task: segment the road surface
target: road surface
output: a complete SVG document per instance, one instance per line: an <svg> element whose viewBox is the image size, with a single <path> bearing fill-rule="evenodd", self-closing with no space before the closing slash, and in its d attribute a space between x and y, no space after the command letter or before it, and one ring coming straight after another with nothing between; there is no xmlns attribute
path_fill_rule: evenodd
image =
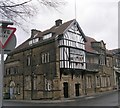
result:
<svg viewBox="0 0 120 108"><path fill-rule="evenodd" d="M32 101L17 101L11 100L13 101L7 100L6 99L3 103L4 106L96 106L95 108L98 106L118 106L119 104L118 99L119 101L118 97L119 99L119 95L117 91L113 91L115 92L110 92L105 94L97 95L89 96L81 98L77 98L69 100L65 100L67 99L61 101L57 100L59 101L55 100L57 101L35 101L36 100Z"/></svg>

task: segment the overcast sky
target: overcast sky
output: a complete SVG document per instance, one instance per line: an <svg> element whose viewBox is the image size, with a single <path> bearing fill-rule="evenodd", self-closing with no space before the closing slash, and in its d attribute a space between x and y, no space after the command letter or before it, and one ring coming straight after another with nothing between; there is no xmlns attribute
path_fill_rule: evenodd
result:
<svg viewBox="0 0 120 108"><path fill-rule="evenodd" d="M85 35L94 38L98 41L103 40L106 44L107 49L113 49L118 47L118 1L120 0L76 0L76 18L75 15L75 0L66 0L67 4L58 8L59 12L53 9L49 9L44 7L41 7L39 10L39 14L33 17L30 21L31 23L27 24L29 23L24 24L28 31L28 33L24 32L24 31L17 27L16 35L17 37L17 46L23 42L30 37L31 29L35 29L43 31L51 27L55 24L55 20L58 19L62 19L63 21L63 23L72 19L76 19L78 22Z"/></svg>

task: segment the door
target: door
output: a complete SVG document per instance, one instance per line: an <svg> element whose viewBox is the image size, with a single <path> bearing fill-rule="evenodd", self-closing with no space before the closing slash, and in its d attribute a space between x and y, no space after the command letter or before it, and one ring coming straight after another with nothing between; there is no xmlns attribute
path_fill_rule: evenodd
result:
<svg viewBox="0 0 120 108"><path fill-rule="evenodd" d="M80 95L79 90L79 88L80 84L75 84L75 92L76 96L79 96Z"/></svg>
<svg viewBox="0 0 120 108"><path fill-rule="evenodd" d="M9 94L10 92L10 99L14 99L15 97L15 83L16 82L12 81L10 83Z"/></svg>
<svg viewBox="0 0 120 108"><path fill-rule="evenodd" d="M14 88L11 87L10 90L10 99L13 99L14 95Z"/></svg>
<svg viewBox="0 0 120 108"><path fill-rule="evenodd" d="M63 84L64 96L64 98L68 98L68 84L69 83L65 82Z"/></svg>

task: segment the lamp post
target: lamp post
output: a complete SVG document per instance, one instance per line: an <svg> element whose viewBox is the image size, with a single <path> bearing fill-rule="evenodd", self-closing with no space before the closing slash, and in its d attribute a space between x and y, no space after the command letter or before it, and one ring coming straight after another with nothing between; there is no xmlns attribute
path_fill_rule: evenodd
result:
<svg viewBox="0 0 120 108"><path fill-rule="evenodd" d="M0 108L3 106L3 83L4 69L4 47L3 49L1 45L0 50L1 55L0 68ZM9 25L13 25L13 23L11 22L4 21L0 21L1 27L5 28ZM3 41L3 35L0 35L1 41L2 43ZM0 31L2 32L2 30ZM1 33L1 34L2 34L3 33Z"/></svg>

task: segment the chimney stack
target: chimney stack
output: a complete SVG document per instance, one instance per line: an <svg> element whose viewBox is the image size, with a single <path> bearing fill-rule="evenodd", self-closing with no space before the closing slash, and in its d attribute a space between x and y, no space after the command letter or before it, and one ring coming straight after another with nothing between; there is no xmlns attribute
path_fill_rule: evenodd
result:
<svg viewBox="0 0 120 108"><path fill-rule="evenodd" d="M41 32L41 31L34 29L32 29L31 32L31 38L33 38L37 33Z"/></svg>
<svg viewBox="0 0 120 108"><path fill-rule="evenodd" d="M60 26L62 24L62 20L60 19L59 19L55 21L55 26Z"/></svg>

